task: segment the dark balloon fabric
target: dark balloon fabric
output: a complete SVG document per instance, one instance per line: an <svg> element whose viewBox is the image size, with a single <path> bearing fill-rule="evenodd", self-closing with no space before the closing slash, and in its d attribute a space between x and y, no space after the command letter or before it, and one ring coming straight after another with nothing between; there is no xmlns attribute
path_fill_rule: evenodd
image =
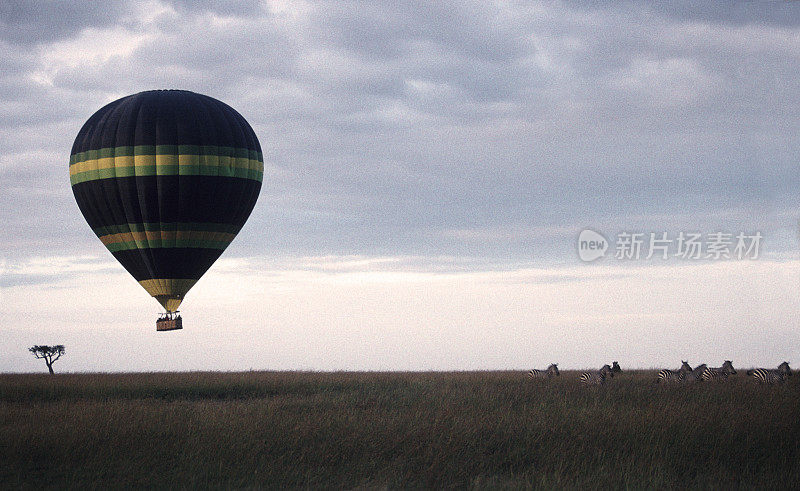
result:
<svg viewBox="0 0 800 491"><path fill-rule="evenodd" d="M231 107L213 98L188 91L160 90L139 93L112 102L99 110L84 124L73 145L70 162L70 180L79 208L96 235L137 281L169 311L175 311L186 293L222 253L245 223L258 199L263 173L263 157L258 139L247 121Z"/></svg>

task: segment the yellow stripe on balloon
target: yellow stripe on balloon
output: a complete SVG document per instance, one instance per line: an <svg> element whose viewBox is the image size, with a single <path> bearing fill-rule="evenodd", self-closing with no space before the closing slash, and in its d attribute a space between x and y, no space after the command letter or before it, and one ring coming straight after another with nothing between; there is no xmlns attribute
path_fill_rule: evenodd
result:
<svg viewBox="0 0 800 491"><path fill-rule="evenodd" d="M84 172L108 169L154 166L170 166L215 167L245 169L263 172L263 161L240 157L234 157L210 155L137 155L135 156L121 156L87 160L75 163L69 167L70 176Z"/></svg>
<svg viewBox="0 0 800 491"><path fill-rule="evenodd" d="M236 234L221 232L187 231L189 230L171 231L159 231L148 231L126 232L106 235L99 237L101 241L104 245L127 242L139 242L151 240L173 240L177 241L196 240L200 241L206 240L222 242L226 241L230 242L235 238Z"/></svg>
<svg viewBox="0 0 800 491"><path fill-rule="evenodd" d="M194 285L199 280L193 279L167 279L161 278L159 279L151 279L139 281L139 284L168 311L173 312L177 310L181 303L185 295Z"/></svg>

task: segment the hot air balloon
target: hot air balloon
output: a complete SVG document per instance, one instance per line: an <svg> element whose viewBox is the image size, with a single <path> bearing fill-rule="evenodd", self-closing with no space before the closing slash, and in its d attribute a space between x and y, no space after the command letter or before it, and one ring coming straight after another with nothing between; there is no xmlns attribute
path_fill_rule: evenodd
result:
<svg viewBox="0 0 800 491"><path fill-rule="evenodd" d="M78 133L71 151L69 170L72 189L81 212L96 235L119 262L167 312L157 322L157 330L180 329L183 325L177 309L187 293L229 245L249 217L259 194L263 173L263 157L258 139L247 121L233 108L214 98L184 90L152 90L131 95L109 103L91 116Z"/></svg>

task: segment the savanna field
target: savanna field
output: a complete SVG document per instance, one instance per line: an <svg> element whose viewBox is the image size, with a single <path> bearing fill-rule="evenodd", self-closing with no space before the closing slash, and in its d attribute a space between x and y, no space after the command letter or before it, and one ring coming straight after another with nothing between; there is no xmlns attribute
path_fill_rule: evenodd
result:
<svg viewBox="0 0 800 491"><path fill-rule="evenodd" d="M79 487L351 488L355 487L584 488L790 488L800 486L800 376L780 386L760 386L740 372L725 383L706 382L688 386L662 386L655 383L656 371L625 371L601 388L580 386L577 372L562 371L561 378L530 381L524 372L373 373L254 372L232 373L206 372L114 374L0 374L0 488Z"/></svg>

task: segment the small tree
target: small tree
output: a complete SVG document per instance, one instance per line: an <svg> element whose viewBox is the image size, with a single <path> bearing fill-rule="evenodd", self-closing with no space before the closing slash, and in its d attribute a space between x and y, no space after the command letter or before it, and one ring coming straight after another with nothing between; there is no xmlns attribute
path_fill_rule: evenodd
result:
<svg viewBox="0 0 800 491"><path fill-rule="evenodd" d="M50 374L54 374L52 366L55 361L61 357L65 353L65 349L64 345L47 346L45 345L37 345L28 349L32 352L37 359L44 359Z"/></svg>

